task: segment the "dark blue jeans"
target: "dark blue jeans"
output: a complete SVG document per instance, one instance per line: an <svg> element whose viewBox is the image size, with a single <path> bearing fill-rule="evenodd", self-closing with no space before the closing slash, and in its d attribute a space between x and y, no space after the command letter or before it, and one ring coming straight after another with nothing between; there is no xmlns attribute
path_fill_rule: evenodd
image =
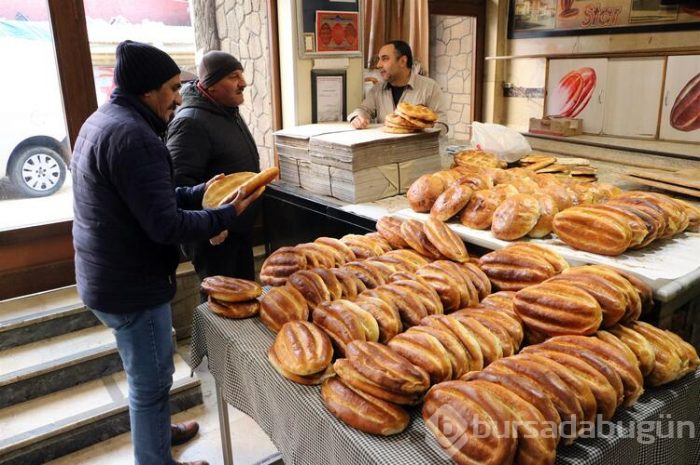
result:
<svg viewBox="0 0 700 465"><path fill-rule="evenodd" d="M172 320L170 302L127 314L112 314L91 309L101 322L111 328L116 336L117 347L127 375L129 408L131 424L131 433L136 465L171 465L175 463L171 454L171 438L169 400L169 392L172 385L172 376L174 372L172 335Z"/></svg>

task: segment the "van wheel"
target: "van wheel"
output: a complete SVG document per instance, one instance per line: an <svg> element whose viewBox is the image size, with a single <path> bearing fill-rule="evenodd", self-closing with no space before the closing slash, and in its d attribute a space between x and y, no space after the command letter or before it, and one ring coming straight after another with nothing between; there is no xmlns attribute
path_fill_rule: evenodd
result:
<svg viewBox="0 0 700 465"><path fill-rule="evenodd" d="M12 162L12 167L9 174L11 180L21 191L25 195L29 197L41 197L51 195L61 188L65 180L67 168L59 153L49 147L33 146L25 149L17 155Z"/></svg>

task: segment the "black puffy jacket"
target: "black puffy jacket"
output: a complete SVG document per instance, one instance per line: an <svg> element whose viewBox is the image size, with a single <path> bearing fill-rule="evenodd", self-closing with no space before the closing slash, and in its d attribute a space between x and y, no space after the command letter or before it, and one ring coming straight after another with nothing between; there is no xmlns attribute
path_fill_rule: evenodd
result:
<svg viewBox="0 0 700 465"><path fill-rule="evenodd" d="M78 290L82 299L89 307L112 313L131 312L168 302L175 294L175 272L178 261L178 243L209 238L230 227L237 221L235 210L229 205L211 210L200 210L205 185L176 189L173 180L171 163L167 149L159 135L164 133L166 124L136 97L116 91L111 100L89 117L81 128L75 147L71 164L73 180L74 206L73 238Z"/></svg>

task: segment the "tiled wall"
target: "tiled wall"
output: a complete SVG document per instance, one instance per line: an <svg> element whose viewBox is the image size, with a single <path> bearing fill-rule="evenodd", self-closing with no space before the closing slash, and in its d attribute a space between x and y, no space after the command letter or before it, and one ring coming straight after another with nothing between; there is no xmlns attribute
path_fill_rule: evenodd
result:
<svg viewBox="0 0 700 465"><path fill-rule="evenodd" d="M456 16L430 15L430 77L436 80L442 89L447 100L449 132L450 139L465 140L470 140L470 132L472 96L472 85L474 34L474 18Z"/></svg>

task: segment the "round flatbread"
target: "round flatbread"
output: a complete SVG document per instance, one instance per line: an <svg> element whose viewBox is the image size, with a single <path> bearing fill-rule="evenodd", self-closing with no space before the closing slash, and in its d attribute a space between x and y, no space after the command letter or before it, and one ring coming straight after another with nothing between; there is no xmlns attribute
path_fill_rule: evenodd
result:
<svg viewBox="0 0 700 465"><path fill-rule="evenodd" d="M416 105L406 102L401 102L397 105L397 109L402 114L406 115L412 118L416 118L424 121L433 122L437 121L438 115L428 107L421 105Z"/></svg>
<svg viewBox="0 0 700 465"><path fill-rule="evenodd" d="M421 127L416 125L415 125L405 118L393 112L385 116L385 125L387 126L401 128L406 128L413 129Z"/></svg>
<svg viewBox="0 0 700 465"><path fill-rule="evenodd" d="M203 208L215 208L220 206L223 200L247 181L254 177L257 174L253 172L239 172L228 175L221 179L211 184L207 189L203 197L202 204Z"/></svg>
<svg viewBox="0 0 700 465"><path fill-rule="evenodd" d="M414 126L421 128L430 128L434 127L434 122L411 117L411 116L401 112L399 108L396 109L396 114L404 119Z"/></svg>

